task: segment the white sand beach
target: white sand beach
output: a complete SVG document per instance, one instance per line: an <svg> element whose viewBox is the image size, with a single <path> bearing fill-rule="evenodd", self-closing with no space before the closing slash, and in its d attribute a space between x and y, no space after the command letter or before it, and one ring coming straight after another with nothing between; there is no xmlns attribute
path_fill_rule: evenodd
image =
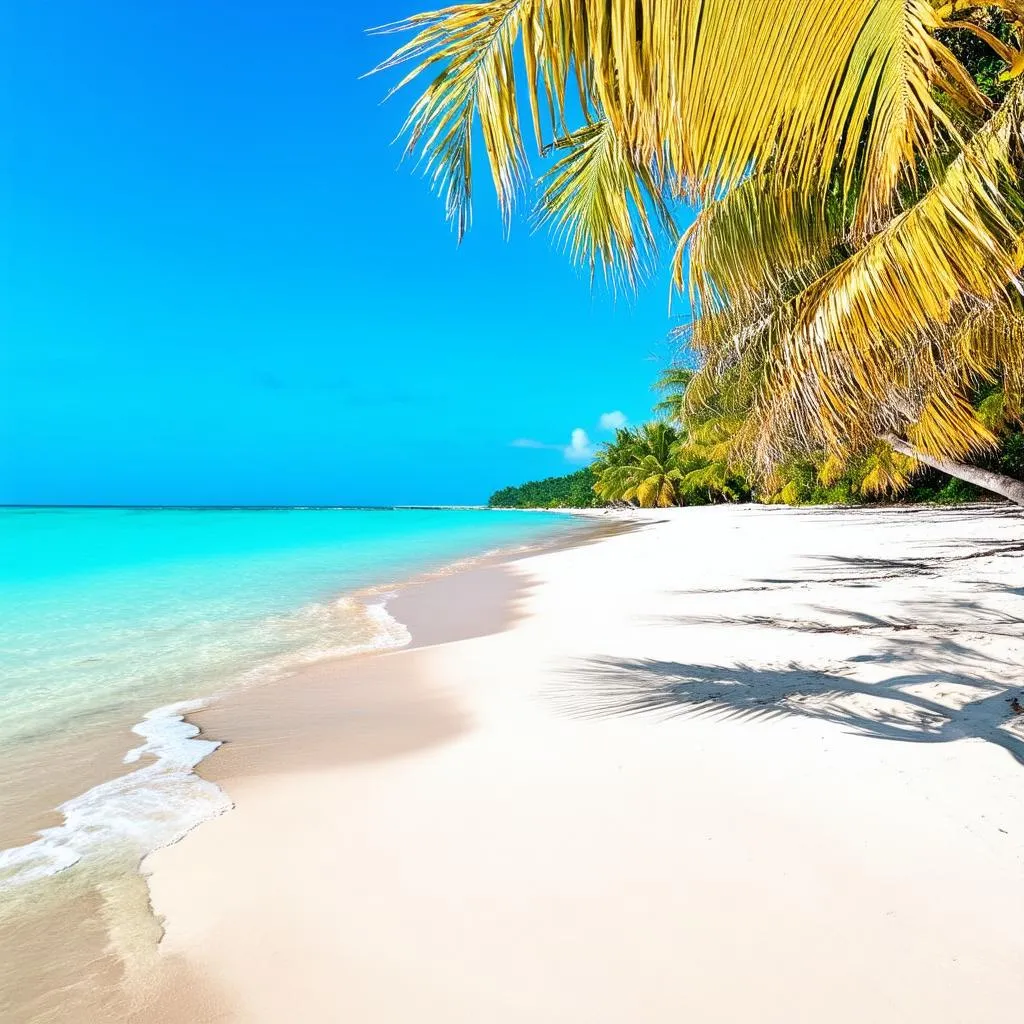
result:
<svg viewBox="0 0 1024 1024"><path fill-rule="evenodd" d="M1024 1008L1024 723L1007 701L1024 693L1024 516L1004 506L968 509L847 510L721 507L628 514L637 531L419 585L390 606L419 642L410 649L330 665L275 686L243 693L197 718L209 734L229 740L202 768L226 788L236 808L146 861L153 906L165 921L160 960L177 968L177 992L141 1018L263 1022L719 1022L1006 1022Z"/></svg>

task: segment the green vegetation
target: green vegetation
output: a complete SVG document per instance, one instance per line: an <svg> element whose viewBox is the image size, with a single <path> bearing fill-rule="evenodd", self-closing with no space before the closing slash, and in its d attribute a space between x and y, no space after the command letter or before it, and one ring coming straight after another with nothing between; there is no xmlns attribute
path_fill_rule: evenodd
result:
<svg viewBox="0 0 1024 1024"><path fill-rule="evenodd" d="M594 465L597 495L609 502L623 502L646 507L662 507L746 500L751 496L749 486L723 463L715 459L713 447L689 435L684 424L676 426L664 421L655 421L634 429L623 428L617 431L615 440L604 446Z"/></svg>
<svg viewBox="0 0 1024 1024"><path fill-rule="evenodd" d="M489 498L488 506L498 508L583 508L598 507L604 504L594 493L595 475L589 466L568 475L527 482L519 486L510 486L497 491Z"/></svg>
<svg viewBox="0 0 1024 1024"><path fill-rule="evenodd" d="M854 456L836 457L820 451L789 458L761 479L738 459L736 441L750 425L743 415L727 411L729 392L720 390L700 404L686 397L697 376L689 370L676 368L665 371L654 386L665 396L659 405L688 437L705 441L704 454L721 479L731 473L732 490L750 494L758 501L797 504L855 504L899 500L918 502L959 503L992 497L989 489L932 468L880 441ZM975 466L958 468L967 474L990 472L1014 481L1024 479L1024 435L1014 424L1014 417L1007 412L1002 388L991 385L973 394L972 415L999 440L995 451L979 457Z"/></svg>
<svg viewBox="0 0 1024 1024"><path fill-rule="evenodd" d="M862 504L898 500L910 502L962 503L991 497L986 489L925 466L880 442L856 458L830 459L823 453L787 460L766 480L754 483L733 458L733 435L744 428L744 419L730 416L723 408L706 405L695 415L685 394L695 375L688 369L675 367L663 372L654 387L663 396L654 409L664 417L636 428L619 428L613 441L604 445L592 465L566 476L531 482L497 491L488 502L491 507L542 508L587 508L619 503L645 507L661 507L755 500L768 503L809 504ZM1024 480L1024 432L1013 427L1002 404L1000 390L991 388L975 397L975 413L1001 438L997 451L980 459L978 468Z"/></svg>

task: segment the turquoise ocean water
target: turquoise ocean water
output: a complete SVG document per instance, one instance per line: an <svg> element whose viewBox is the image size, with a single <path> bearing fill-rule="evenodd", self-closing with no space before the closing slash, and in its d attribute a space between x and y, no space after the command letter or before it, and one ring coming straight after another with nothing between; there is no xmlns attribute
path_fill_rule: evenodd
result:
<svg viewBox="0 0 1024 1024"><path fill-rule="evenodd" d="M250 510L2 509L0 519L0 774L5 750L24 759L36 745L92 729L133 727L140 741L127 760L141 767L84 793L61 807L64 821L27 845L0 851L0 891L68 868L105 843L132 843L139 854L171 840L204 818L226 808L226 796L191 770L216 744L199 739L183 717L195 701L229 687L287 674L298 665L323 658L407 642L407 631L387 614L384 597L357 594L496 549L527 545L579 526L577 520L556 514L445 510Z"/></svg>

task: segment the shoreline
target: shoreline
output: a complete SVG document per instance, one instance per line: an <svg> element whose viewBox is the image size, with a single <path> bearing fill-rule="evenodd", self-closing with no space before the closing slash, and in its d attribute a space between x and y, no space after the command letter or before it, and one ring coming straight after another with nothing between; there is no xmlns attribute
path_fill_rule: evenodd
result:
<svg viewBox="0 0 1024 1024"><path fill-rule="evenodd" d="M0 918L0 959L9 960L0 974L0 1015L10 1013L21 1019L21 1009L39 1003L30 1019L46 1019L51 1012L47 990L58 991L62 986L83 987L75 974L87 963L109 959L102 949L110 946L106 925L129 936L127 948L112 947L113 962L103 965L96 993L83 992L82 1020L101 1013L129 1013L117 991L118 959L148 961L150 950L131 948L140 932L142 945L153 947L160 930L148 904L141 864L118 857L113 863L116 876L105 882L101 865L82 868L76 864L6 891L7 910ZM200 785L215 784L222 795L224 790L207 770L206 761L226 741L205 725L204 713L244 693L284 685L308 673L331 673L350 661L361 661L387 650L418 644L411 637L400 645L354 649L312 661L297 661L272 678L217 690L138 713L139 720L118 730L100 722L91 733L72 737L58 736L44 744L24 744L25 777L36 778L41 753L50 748L52 756L43 760L67 770L48 773L45 786L16 788L13 775L5 806L15 812L5 816L2 849L13 851L45 840L46 832L59 832L66 824L67 811L115 784L129 782L136 771L159 765L159 759L146 748L151 739L140 735L154 717L182 706L181 726L197 746L213 746L191 765L191 773ZM500 562L586 542L611 528L607 522L581 523L566 536L554 535L468 556L397 581L342 591L327 600L352 600L372 613L378 606L390 626L407 632L403 623L386 610L393 596L402 605L408 592L443 583L454 574L488 570ZM97 918L94 887L121 889L125 907L115 908L111 923L94 928L86 918ZM71 917L61 925L73 937L57 957L45 944L54 913ZM172 844L212 817L230 810L230 800L225 794L226 805L186 827ZM21 946L32 951L32 958L16 956L13 951ZM67 959L67 970L47 960ZM143 753L128 762L126 755L141 748ZM54 887L40 892L41 900L33 895L40 885ZM103 1009L112 1000L116 1010Z"/></svg>
<svg viewBox="0 0 1024 1024"><path fill-rule="evenodd" d="M1011 925L1024 915L1024 897L1006 881L1024 871L1024 803L1018 795L1024 730L1005 717L1024 647L1014 553L1024 541L1024 520L1000 510L855 510L737 507L595 516L598 528L540 551L506 552L389 588L388 610L412 635L407 647L310 664L296 675L225 695L193 717L203 737L228 738L197 770L227 793L235 808L144 859L134 900L149 918L136 960L105 961L82 990L82 1009L52 1019L172 1023L347 1017L368 1021L675 1020L684 1011L700 1020L997 1021L1024 993L1024 942ZM742 992L729 985L737 970L747 979ZM871 975L870 992L850 980Z"/></svg>
<svg viewBox="0 0 1024 1024"><path fill-rule="evenodd" d="M236 736L205 763L234 799L235 810L146 859L153 906L165 922L160 961L187 966L205 993L200 1004L150 1019L272 1021L288 1016L390 1021L674 1020L687 1011L699 1020L1000 1021L1024 995L1023 895L1010 882L1024 866L1024 804L1018 794L1024 731L1006 715L1023 646L1015 574L1024 521L999 512L719 509L636 515L650 528L444 580L446 616L422 601L433 642L360 659L233 712Z"/></svg>
<svg viewBox="0 0 1024 1024"><path fill-rule="evenodd" d="M402 686L394 687L386 665L379 670L373 666L386 657L496 634L511 628L518 616L516 605L527 585L513 570L520 561L582 547L640 528L644 525L620 516L598 517L584 514L578 517L588 521L568 535L473 556L412 577L400 583L365 588L354 595L359 601L381 601L388 615L408 633L409 641L399 646L355 653L301 666L287 676L221 694L188 716L203 737L218 738L220 746L197 766L197 774L219 785L258 766L263 773L310 755L310 734L327 730L322 742L330 748L346 748L346 756L355 760L369 755L346 729L353 716L365 715L367 709L343 704L328 727L321 719L331 691L358 678L359 692L374 690L371 700L387 705L407 702L410 695ZM404 745L441 739L458 731L457 717L425 702L418 706L415 714L401 716L412 731L377 756L389 756ZM456 611L451 617L437 612L450 604ZM462 600L467 591L475 595L472 603Z"/></svg>
<svg viewBox="0 0 1024 1024"><path fill-rule="evenodd" d="M153 704L138 702L115 722L99 720L71 736L64 733L19 742L5 755L9 789L0 805L0 853L32 842L41 832L61 826L65 818L61 808L105 784L124 777L152 762L145 755L141 762L124 759L140 743L137 729L146 725L148 719L174 704L199 702L204 708L237 690L280 682L306 670L312 664L329 664L408 644L409 640L399 644L357 646L308 661L301 658L281 667L272 678L217 686L206 692L192 692ZM583 525L578 536L543 538L535 542L489 550L392 581L339 591L322 600L329 605L346 599L371 612L380 605L387 619L386 625L405 629L401 619L388 614L389 598L451 574L559 547L589 541ZM71 770L48 774L42 786L12 784L19 778L38 780L40 762ZM221 743L225 740L202 731L198 738ZM440 510L461 510L463 506L428 506ZM185 721L191 723L192 711L185 714Z"/></svg>

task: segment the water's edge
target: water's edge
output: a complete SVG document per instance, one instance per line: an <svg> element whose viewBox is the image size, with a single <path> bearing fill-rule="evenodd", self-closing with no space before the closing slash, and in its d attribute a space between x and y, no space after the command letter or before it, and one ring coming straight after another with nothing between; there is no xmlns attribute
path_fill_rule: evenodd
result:
<svg viewBox="0 0 1024 1024"><path fill-rule="evenodd" d="M160 706L146 713L130 730L144 741L124 754L123 764L143 763L142 767L96 785L55 808L63 817L61 824L41 830L35 839L23 845L0 850L0 893L67 871L85 859L113 849L139 863L147 854L178 841L200 823L224 813L232 803L220 786L201 777L194 769L224 741L200 736L200 728L188 720L188 714L202 709L218 697L214 694ZM373 641L330 653L331 659L404 646L410 639L408 630L387 613L384 600L362 605L367 615L378 624L378 634Z"/></svg>
<svg viewBox="0 0 1024 1024"><path fill-rule="evenodd" d="M143 742L126 752L122 763L142 766L93 786L56 807L64 819L58 824L38 831L35 838L21 845L0 849L0 896L66 872L83 863L109 855L112 863L141 865L148 854L178 841L199 825L230 810L232 801L221 787L197 773L197 766L225 741L205 735L187 716L208 707L225 691L216 692L155 707L130 728ZM397 583L375 585L336 595L330 604L356 607L376 626L372 639L343 648L320 651L314 658L302 657L274 666L271 676L281 680L312 661L326 661L404 647L412 641L409 630L389 613L386 602L411 584L455 573L483 563L509 559L564 545L584 542L596 526L590 517L574 516L578 525L568 536L558 534L461 558ZM254 666L253 681L269 682L271 677L259 675L264 666Z"/></svg>

